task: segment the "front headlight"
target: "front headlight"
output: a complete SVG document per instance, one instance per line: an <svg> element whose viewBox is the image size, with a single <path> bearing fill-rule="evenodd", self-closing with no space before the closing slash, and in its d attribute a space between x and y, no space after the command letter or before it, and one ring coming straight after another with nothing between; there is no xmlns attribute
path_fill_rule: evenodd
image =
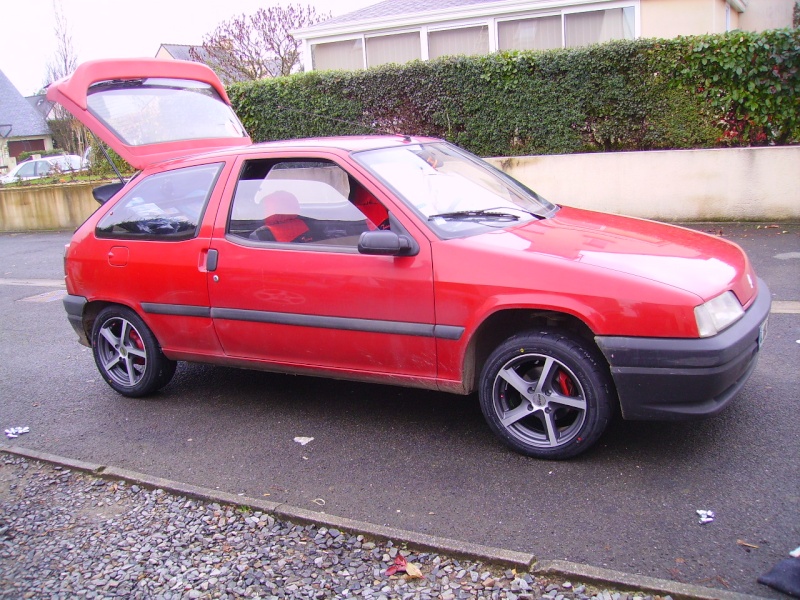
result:
<svg viewBox="0 0 800 600"><path fill-rule="evenodd" d="M715 335L735 322L744 315L744 310L733 292L728 291L699 306L695 307L694 312L700 337L707 337Z"/></svg>

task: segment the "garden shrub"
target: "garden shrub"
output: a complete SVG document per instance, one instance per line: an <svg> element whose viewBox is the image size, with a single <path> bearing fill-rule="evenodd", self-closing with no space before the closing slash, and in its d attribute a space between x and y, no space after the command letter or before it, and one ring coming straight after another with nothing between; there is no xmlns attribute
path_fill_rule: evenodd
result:
<svg viewBox="0 0 800 600"><path fill-rule="evenodd" d="M788 144L800 142L800 29L782 29L759 33L736 31L725 34L684 39L686 50L677 60L674 67L684 85L693 85L698 95L706 100L716 117L721 119L725 142L738 145Z"/></svg>
<svg viewBox="0 0 800 600"><path fill-rule="evenodd" d="M55 148L50 150L44 150L24 151L20 153L16 159L18 164L34 156L41 156L42 158L50 156L58 156L63 155L68 153L60 148Z"/></svg>
<svg viewBox="0 0 800 600"><path fill-rule="evenodd" d="M612 42L582 48L510 52L470 57L459 56L355 71L314 72L234 84L228 90L236 112L255 141L335 135L397 133L442 137L483 156L687 148L763 144L800 143L800 77L800 38L797 30L775 30L759 33L737 31L719 35Z"/></svg>

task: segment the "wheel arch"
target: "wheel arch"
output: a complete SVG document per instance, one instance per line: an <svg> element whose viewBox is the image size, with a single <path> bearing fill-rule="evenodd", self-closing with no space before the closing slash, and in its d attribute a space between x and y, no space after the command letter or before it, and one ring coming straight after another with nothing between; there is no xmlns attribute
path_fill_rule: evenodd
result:
<svg viewBox="0 0 800 600"><path fill-rule="evenodd" d="M497 311L486 318L475 331L469 342L465 353L463 369L464 377L463 379L466 393L471 393L478 389L481 371L489 355L504 341L515 334L528 330L557 330L568 331L579 336L598 349L598 354L602 357L595 340L595 334L585 322L572 314L549 310L537 309L514 308Z"/></svg>
<svg viewBox="0 0 800 600"><path fill-rule="evenodd" d="M99 313L108 306L116 306L128 308L137 314L141 318L141 314L132 306L119 302L104 300L94 300L88 302L83 309L82 324L84 334L88 343L86 345L91 347L92 343L92 333L95 321Z"/></svg>

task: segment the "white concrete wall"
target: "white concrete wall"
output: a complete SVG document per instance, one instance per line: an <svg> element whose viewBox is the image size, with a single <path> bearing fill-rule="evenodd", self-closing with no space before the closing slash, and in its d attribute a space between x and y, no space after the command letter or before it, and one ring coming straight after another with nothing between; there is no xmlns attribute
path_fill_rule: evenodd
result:
<svg viewBox="0 0 800 600"><path fill-rule="evenodd" d="M800 146L789 147L584 154L497 158L488 160L553 202L582 208L666 221L743 220L763 221L800 220ZM67 184L60 185L0 187L0 231L14 231L76 228L98 207L91 194L92 184Z"/></svg>
<svg viewBox="0 0 800 600"><path fill-rule="evenodd" d="M0 231L17 231L74 229L82 223L100 206L94 199L91 192L94 186L100 184L78 183L50 185L0 186Z"/></svg>
<svg viewBox="0 0 800 600"><path fill-rule="evenodd" d="M489 159L492 163L555 203L608 212L667 221L740 220L800 220L800 146L785 147L607 153L539 156Z"/></svg>

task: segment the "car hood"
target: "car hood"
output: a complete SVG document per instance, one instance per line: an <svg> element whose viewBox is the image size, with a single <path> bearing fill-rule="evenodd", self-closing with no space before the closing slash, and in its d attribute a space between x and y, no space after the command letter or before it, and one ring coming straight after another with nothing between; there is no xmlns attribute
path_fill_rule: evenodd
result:
<svg viewBox="0 0 800 600"><path fill-rule="evenodd" d="M532 221L523 226L480 236L490 243L582 263L639 277L677 288L696 295L705 301L731 289L745 307L755 298L756 278L746 254L735 244L718 237L679 227L638 219L593 212L563 206L554 217L538 221Z"/></svg>
<svg viewBox="0 0 800 600"><path fill-rule="evenodd" d="M59 103L132 166L140 170L162 161L207 151L251 144L251 140L233 111L224 87L211 69L203 64L185 61L154 59L117 59L86 62L79 66L72 75L56 82L48 88L47 99Z"/></svg>

